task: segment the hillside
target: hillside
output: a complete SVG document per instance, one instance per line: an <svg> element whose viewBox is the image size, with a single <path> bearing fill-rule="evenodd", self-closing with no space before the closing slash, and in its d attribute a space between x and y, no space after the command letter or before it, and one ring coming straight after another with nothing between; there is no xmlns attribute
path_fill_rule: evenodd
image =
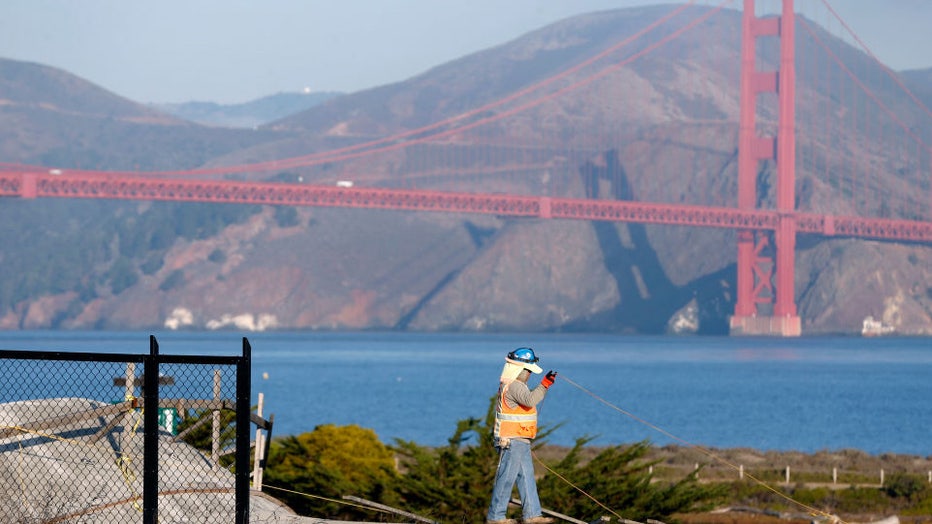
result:
<svg viewBox="0 0 932 524"><path fill-rule="evenodd" d="M279 93L240 104L221 104L210 102L191 102L175 104L155 104L152 106L158 110L188 121L210 126L241 128L254 128L305 110L340 95L340 93L328 92L316 93Z"/></svg>
<svg viewBox="0 0 932 524"><path fill-rule="evenodd" d="M7 329L64 328L142 329L170 325L185 328L372 329L534 331L588 330L663 334L676 319L695 319L698 333L723 333L733 307L735 236L729 231L669 227L316 208L238 208L234 206L86 203L73 212L71 202L16 202L0 211L0 237L3 253L6 281L0 301L0 327ZM251 173L244 176L328 184L345 177L364 185L534 193L549 179L567 180L569 194L689 202L693 194L734 195L736 179L738 84L720 73L738 60L740 14L729 11L647 57L602 77L580 98L553 98L511 119L492 120L475 134L452 135L445 140L272 173ZM469 112L559 74L616 44L662 16L670 6L616 10L572 18L430 70L407 81L341 96L253 131L209 128L180 121L86 86L75 107L95 108L99 98L110 100L114 117L102 118L100 109L63 113L43 108L67 106L56 92L36 91L33 101L0 108L0 148L4 161L42 164L177 169L202 165L228 165L299 156L360 144L461 115L477 121L495 114ZM856 333L867 314L882 319L902 334L932 334L932 248L802 236L798 242L796 291L804 333ZM800 208L818 212L849 212L821 172L798 173ZM864 100L826 100L817 85L803 85L798 126L809 126L822 105L841 115ZM508 173L516 155L544 168L525 177L485 176L481 173ZM828 138L855 152L864 136L840 134ZM826 152L801 145L799 153L832 165ZM3 85L0 98L14 100L29 89ZM801 37L800 67L815 67L805 63L811 41ZM889 187L906 192L894 173L889 173ZM679 29L675 24L650 36L656 40ZM858 53L827 37L842 55ZM49 79L21 77L20 83L49 83ZM565 80L567 84L592 72L581 70ZM918 115L909 115L918 127L930 125ZM773 202L765 183L761 200ZM767 181L774 174L765 167L760 176ZM51 79L62 72L39 69ZM501 155L488 144L501 144Z"/></svg>
<svg viewBox="0 0 932 524"><path fill-rule="evenodd" d="M0 59L0 155L4 162L44 165L61 168L118 169L156 170L196 167L217 156L277 138L274 132L215 129L198 126L123 98L61 70L31 63Z"/></svg>

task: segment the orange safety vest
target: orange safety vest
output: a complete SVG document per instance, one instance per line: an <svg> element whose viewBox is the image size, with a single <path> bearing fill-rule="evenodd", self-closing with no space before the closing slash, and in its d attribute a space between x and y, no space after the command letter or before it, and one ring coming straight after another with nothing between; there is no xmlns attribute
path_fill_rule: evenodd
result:
<svg viewBox="0 0 932 524"><path fill-rule="evenodd" d="M536 437L537 429L537 407L526 407L519 404L514 408L509 407L505 399L508 384L503 383L499 390L499 402L495 413L494 436L496 440L500 438L527 438L532 439Z"/></svg>

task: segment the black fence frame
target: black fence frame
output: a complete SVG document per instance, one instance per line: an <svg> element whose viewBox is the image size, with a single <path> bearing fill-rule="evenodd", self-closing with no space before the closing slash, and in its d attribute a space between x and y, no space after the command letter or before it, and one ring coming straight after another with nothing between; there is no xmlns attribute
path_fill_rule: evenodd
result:
<svg viewBox="0 0 932 524"><path fill-rule="evenodd" d="M251 379L251 345L245 336L242 340L242 355L237 357L176 355L160 355L158 342L153 334L149 336L149 354L127 354L26 350L0 350L0 359L112 362L141 363L145 366L143 389L143 405L158 406L160 398L159 387L159 364L207 364L235 366L236 370L236 441L234 482L235 486L235 524L247 524L249 519L250 467ZM159 438L158 409L146 409L143 413L144 450L143 479L143 524L154 524L158 523L158 442Z"/></svg>

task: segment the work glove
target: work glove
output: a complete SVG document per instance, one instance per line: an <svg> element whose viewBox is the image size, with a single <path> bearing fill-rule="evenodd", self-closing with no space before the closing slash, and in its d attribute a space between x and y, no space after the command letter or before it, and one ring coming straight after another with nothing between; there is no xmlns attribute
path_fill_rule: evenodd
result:
<svg viewBox="0 0 932 524"><path fill-rule="evenodd" d="M547 372L547 373L541 381L541 385L547 390L553 384L556 378L557 373L551 370Z"/></svg>

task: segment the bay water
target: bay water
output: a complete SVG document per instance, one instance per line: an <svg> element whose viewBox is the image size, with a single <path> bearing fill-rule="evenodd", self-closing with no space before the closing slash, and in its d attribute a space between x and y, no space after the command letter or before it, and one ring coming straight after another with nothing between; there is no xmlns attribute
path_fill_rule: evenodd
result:
<svg viewBox="0 0 932 524"><path fill-rule="evenodd" d="M244 336L252 348L252 403L264 396L264 415L274 414L273 436L301 434L322 424L357 425L372 429L385 444L400 439L432 446L446 444L460 419L485 416L508 351L525 345L535 348L543 369L558 371L558 377L539 410L542 425L553 430L546 442L569 446L579 437L592 437L591 445L614 445L646 440L658 445L675 444L722 448L746 447L762 450L813 452L823 450L858 449L872 454L893 453L932 456L932 338L803 337L797 338L651 337L603 334L473 334L373 332L118 332L0 331L0 349L69 351L147 354L150 333L159 341L160 354L240 356ZM535 376L529 382L533 387L541 376Z"/></svg>

